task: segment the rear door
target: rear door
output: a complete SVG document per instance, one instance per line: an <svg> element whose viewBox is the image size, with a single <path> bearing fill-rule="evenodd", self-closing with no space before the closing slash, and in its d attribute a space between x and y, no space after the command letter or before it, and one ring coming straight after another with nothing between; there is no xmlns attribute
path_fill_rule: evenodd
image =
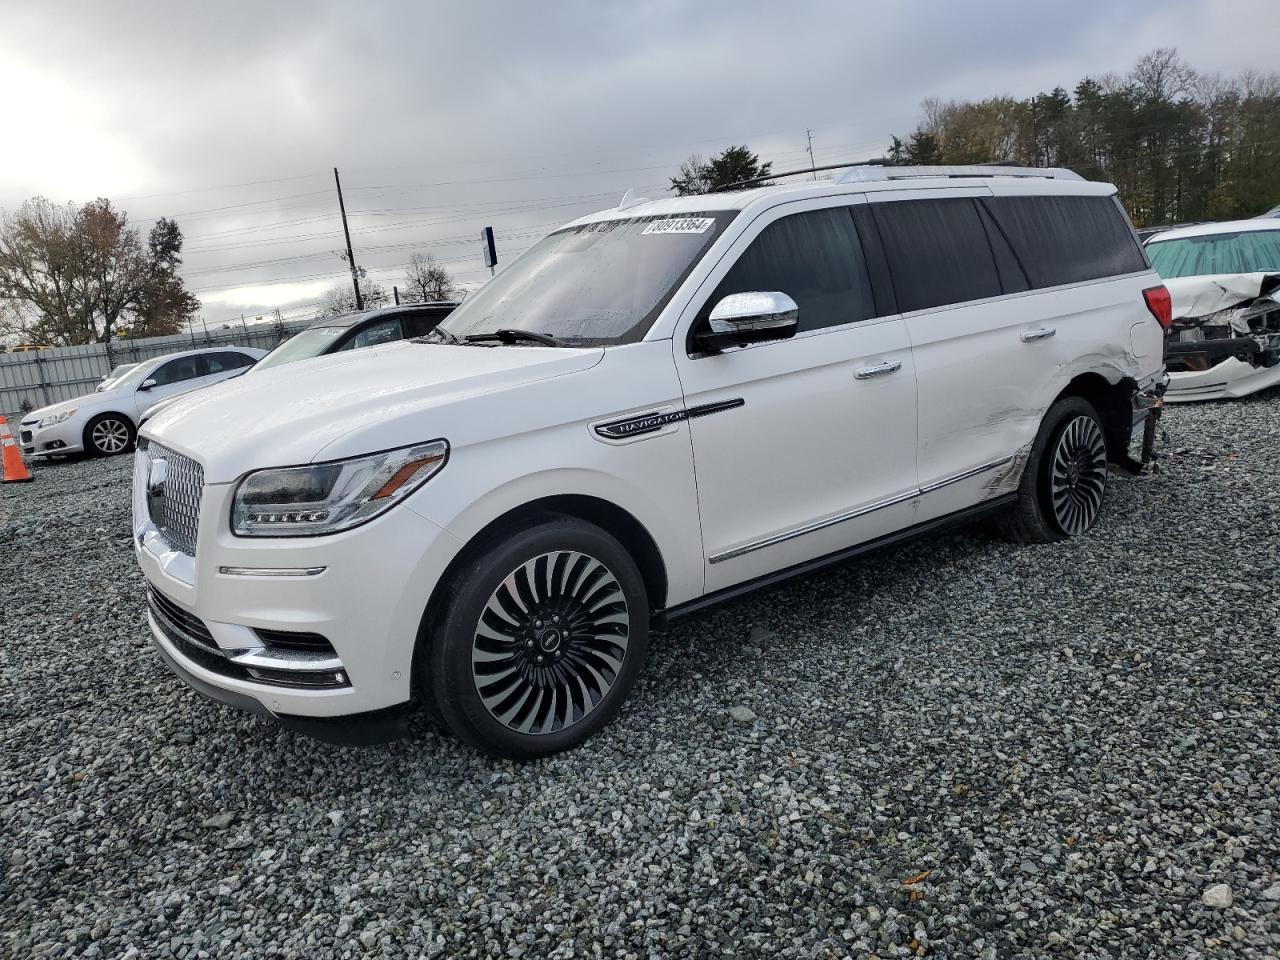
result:
<svg viewBox="0 0 1280 960"><path fill-rule="evenodd" d="M847 196L780 205L761 214L742 234L700 288L677 329L674 350L689 419L706 562L706 590L713 591L829 554L909 525L916 488L915 378L905 326L889 305L876 300L868 262ZM714 305L727 294L747 291L783 292L799 306L799 329L793 338L741 347L714 354L699 353L689 335L702 327Z"/></svg>
<svg viewBox="0 0 1280 960"><path fill-rule="evenodd" d="M1029 285L1023 268L980 202L991 194L984 186L874 195L870 205L883 242L896 296L912 345L918 388L918 438L917 467L922 491L921 520L950 513L994 496L1019 474L1018 451L1033 439L1043 412L1038 405L1040 387L1061 359L1051 317L1043 315L1044 298L1028 294Z"/></svg>

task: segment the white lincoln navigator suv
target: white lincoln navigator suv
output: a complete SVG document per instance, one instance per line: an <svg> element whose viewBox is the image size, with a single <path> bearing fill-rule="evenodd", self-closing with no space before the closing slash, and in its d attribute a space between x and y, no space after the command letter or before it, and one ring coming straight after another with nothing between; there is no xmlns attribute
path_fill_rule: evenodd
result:
<svg viewBox="0 0 1280 960"><path fill-rule="evenodd" d="M1131 464L1130 443L1163 389L1162 343L1170 305L1110 187L1059 170L861 167L830 181L770 185L686 198L631 202L578 220L542 239L423 338L281 367L173 405L143 428L134 481L135 548L149 587L149 626L165 662L197 691L328 740L369 743L401 733L411 704L428 706L463 740L497 756L534 757L576 744L615 716L642 666L651 629L669 618L955 520L993 513L1009 537L1035 543L1084 534L1100 516L1110 461Z"/></svg>

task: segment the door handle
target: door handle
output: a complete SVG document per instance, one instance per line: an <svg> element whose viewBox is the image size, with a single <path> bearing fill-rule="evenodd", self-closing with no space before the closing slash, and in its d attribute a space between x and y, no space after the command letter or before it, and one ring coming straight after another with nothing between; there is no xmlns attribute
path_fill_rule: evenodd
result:
<svg viewBox="0 0 1280 960"><path fill-rule="evenodd" d="M862 380L885 376L893 373L900 369L902 365L901 361L889 361L877 365L861 368L856 371L855 375L855 379Z"/></svg>
<svg viewBox="0 0 1280 960"><path fill-rule="evenodd" d="M1020 334L1021 341L1027 343L1047 339L1053 337L1056 333L1056 329L1049 327L1025 331Z"/></svg>

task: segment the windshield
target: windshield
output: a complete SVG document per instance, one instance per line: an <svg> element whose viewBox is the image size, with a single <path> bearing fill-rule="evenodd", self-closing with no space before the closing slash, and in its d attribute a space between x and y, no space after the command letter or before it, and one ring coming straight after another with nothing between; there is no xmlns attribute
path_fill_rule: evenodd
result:
<svg viewBox="0 0 1280 960"><path fill-rule="evenodd" d="M1165 279L1216 274L1231 274L1280 271L1280 229L1227 234L1221 234L1151 242L1145 248L1155 270Z"/></svg>
<svg viewBox="0 0 1280 960"><path fill-rule="evenodd" d="M718 211L675 217L669 215L605 221L562 229L543 239L461 304L437 329L458 339L510 328L551 336L570 346L603 345L633 342L642 338L671 295L738 211Z"/></svg>
<svg viewBox="0 0 1280 960"><path fill-rule="evenodd" d="M331 348L337 340L349 328L345 327L316 327L305 330L279 345L255 364L252 368L254 372L295 361L319 356Z"/></svg>
<svg viewBox="0 0 1280 960"><path fill-rule="evenodd" d="M116 382L123 374L132 369L137 365L133 363L128 363L114 366L97 388L98 392L114 387Z"/></svg>
<svg viewBox="0 0 1280 960"><path fill-rule="evenodd" d="M112 390L135 387L148 377L159 365L159 361L166 359L162 357L152 361L148 361L137 364L118 378L105 387Z"/></svg>

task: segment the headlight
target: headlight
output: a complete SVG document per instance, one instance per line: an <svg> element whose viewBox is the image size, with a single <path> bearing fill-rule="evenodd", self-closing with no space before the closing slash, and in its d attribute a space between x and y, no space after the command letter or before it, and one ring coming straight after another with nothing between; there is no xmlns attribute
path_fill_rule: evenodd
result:
<svg viewBox="0 0 1280 960"><path fill-rule="evenodd" d="M240 536L273 537L311 536L335 533L359 525L388 510L409 495L443 467L448 457L448 442L437 440L366 456L299 467L260 470L245 476L235 491L231 521L233 533Z"/></svg>
<svg viewBox="0 0 1280 960"><path fill-rule="evenodd" d="M38 427L43 428L49 427L55 425L64 421L76 413L76 407L47 417L40 420Z"/></svg>

